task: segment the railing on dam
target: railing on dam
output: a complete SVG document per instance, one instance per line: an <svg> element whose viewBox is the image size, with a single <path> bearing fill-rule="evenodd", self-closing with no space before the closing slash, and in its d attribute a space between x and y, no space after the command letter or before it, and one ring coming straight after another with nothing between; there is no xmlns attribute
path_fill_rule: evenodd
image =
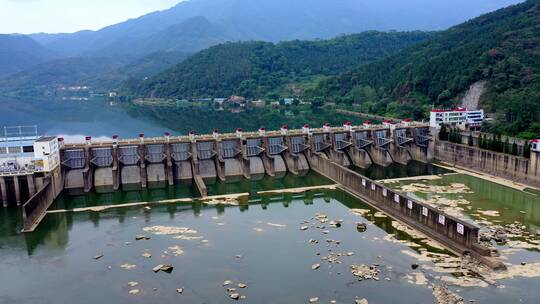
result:
<svg viewBox="0 0 540 304"><path fill-rule="evenodd" d="M386 187L355 172L337 164L327 159L320 155L314 153L310 157L310 162L312 169L330 178L344 186L345 189L365 199L379 209L391 216L404 222L414 228L435 239L449 246L454 250L462 253L473 249L478 240L479 228L466 222L443 213L435 208L391 190Z"/></svg>

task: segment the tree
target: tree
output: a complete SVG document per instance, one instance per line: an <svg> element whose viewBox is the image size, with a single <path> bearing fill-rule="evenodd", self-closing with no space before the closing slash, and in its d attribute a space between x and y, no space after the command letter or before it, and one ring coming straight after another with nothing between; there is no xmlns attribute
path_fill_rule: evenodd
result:
<svg viewBox="0 0 540 304"><path fill-rule="evenodd" d="M508 155L511 151L511 147L509 142L509 138L507 137L505 142L504 143L503 149L503 153L508 153Z"/></svg>
<svg viewBox="0 0 540 304"><path fill-rule="evenodd" d="M531 152L531 146L529 141L526 141L524 146L523 149L524 149L523 152L523 157L528 158L530 158Z"/></svg>
<svg viewBox="0 0 540 304"><path fill-rule="evenodd" d="M442 124L444 125L441 125L441 128L439 132L439 140L444 141L448 141L449 137L449 134L446 125Z"/></svg>
<svg viewBox="0 0 540 304"><path fill-rule="evenodd" d="M517 157L518 153L518 146L516 142L514 141L513 145L512 143L511 153L512 155L516 155Z"/></svg>
<svg viewBox="0 0 540 304"><path fill-rule="evenodd" d="M472 134L473 133L470 133L468 139L468 146L471 146L471 148L474 144L474 140Z"/></svg>

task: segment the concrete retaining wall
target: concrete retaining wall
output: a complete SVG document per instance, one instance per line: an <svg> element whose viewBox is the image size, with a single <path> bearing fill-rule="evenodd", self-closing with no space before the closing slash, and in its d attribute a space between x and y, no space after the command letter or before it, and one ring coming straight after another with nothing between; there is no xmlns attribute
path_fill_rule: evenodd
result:
<svg viewBox="0 0 540 304"><path fill-rule="evenodd" d="M316 154L310 155L310 164L315 171L330 178L344 186L347 190L363 198L369 203L393 217L405 223L453 249L454 251L463 253L474 250L475 246L478 241L479 228L451 216L445 214L421 202L409 198L389 189L382 185L344 167L334 163Z"/></svg>
<svg viewBox="0 0 540 304"><path fill-rule="evenodd" d="M437 141L434 150L435 159L448 163L466 168L483 172L493 175L502 177L536 187L540 187L540 176L539 159L540 153L531 152L531 159L480 149L479 148L456 144L443 141Z"/></svg>

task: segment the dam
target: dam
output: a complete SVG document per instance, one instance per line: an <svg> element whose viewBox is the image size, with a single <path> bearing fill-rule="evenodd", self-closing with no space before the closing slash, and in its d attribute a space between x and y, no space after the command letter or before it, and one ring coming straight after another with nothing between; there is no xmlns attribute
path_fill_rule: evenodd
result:
<svg viewBox="0 0 540 304"><path fill-rule="evenodd" d="M7 260L2 266L14 276L1 280L0 293L15 294L21 299L32 298L19 283L26 279L17 269L40 279L26 283L41 297L55 298L49 291L75 279L75 290L61 295L62 299L76 299L82 293L95 300L100 297L87 292L99 288L107 298L124 303L158 297L165 302L231 301L221 288L224 281L232 280L249 286L244 290L235 286L240 294L264 303L276 302L272 295L285 292L295 302L303 302L316 296L345 303L353 302L356 296L394 301L403 293L428 303L431 296L431 283L422 288L423 276L432 283L458 286L457 292L470 299L487 301L499 298L510 299L516 294L504 290L504 285L516 288L528 299L537 298L530 288L538 279L505 279L520 270L526 278L536 269L534 250L509 248L504 244L489 246L485 241L487 232L498 231L501 221L514 232L518 221L534 234L519 234L519 241L508 241L510 246L535 246L534 231L538 225L537 198L523 191L518 191L432 164L448 153L446 165L466 166L472 156L486 153L468 154L463 146L438 141L430 129L420 124L373 125L369 123L357 126L346 123L339 127L304 128L290 131L286 126L276 131L218 133L198 135L192 132L185 136L140 137L132 139L113 138L106 140L87 139L77 144L66 143L60 138L33 138L37 145L58 146L58 163L52 153L43 153L42 161L2 176L5 183L8 208L0 208L0 247ZM371 279L351 280L351 267L360 267L365 262L380 271L381 282ZM177 266L172 274L156 275L151 268L163 263ZM292 276L297 283L285 286L275 279ZM43 271L38 271L32 265L36 259L45 260ZM464 199L470 201L460 211L452 206L462 204ZM51 279L52 273L63 273L60 281ZM400 289L399 293L383 292L389 288ZM17 204L15 180L20 192ZM319 290L321 286L331 286L331 290ZM502 162L495 169L505 170ZM448 205L433 205L434 200ZM30 143L23 142L28 152Z"/></svg>
<svg viewBox="0 0 540 304"><path fill-rule="evenodd" d="M307 125L298 130L290 130L286 125L277 131L268 131L262 128L255 132L245 132L239 128L234 134L220 134L217 129L210 135L198 135L192 132L185 136L172 136L168 133L159 138L145 138L144 133L135 139L121 139L114 135L110 141L94 141L89 136L84 143L66 145L60 137L58 142L61 165L39 179L41 185L22 206L23 232L33 232L60 191L103 192L134 188L149 188L163 184L172 186L178 183L192 183L202 199L209 195L206 183L215 181L232 182L240 180L257 180L265 176L278 177L288 174L301 176L314 171L336 182L344 190L369 203L374 207L437 240L453 252L470 255L493 267L502 267L501 263L491 258L491 251L479 244L479 228L389 188L354 171L350 167L367 168L373 164L385 167L394 163L405 165L411 161L428 163L433 160L434 142L426 125L410 123L374 125L367 121L361 126L354 126L349 121L341 127L332 127L326 123L322 128L311 128ZM7 203L10 199L6 198L2 200Z"/></svg>

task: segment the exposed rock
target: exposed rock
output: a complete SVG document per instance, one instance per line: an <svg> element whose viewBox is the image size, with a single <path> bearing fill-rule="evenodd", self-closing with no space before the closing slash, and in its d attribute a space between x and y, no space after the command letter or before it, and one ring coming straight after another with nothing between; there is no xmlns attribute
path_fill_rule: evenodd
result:
<svg viewBox="0 0 540 304"><path fill-rule="evenodd" d="M141 255L146 258L151 258L152 256L152 254L148 252L145 252Z"/></svg>
<svg viewBox="0 0 540 304"><path fill-rule="evenodd" d="M139 284L139 283L135 281L130 281L132 282L128 282L128 286L133 287L138 286Z"/></svg>
<svg viewBox="0 0 540 304"><path fill-rule="evenodd" d="M320 300L319 299L318 297L314 297L309 299L309 303L316 303Z"/></svg>
<svg viewBox="0 0 540 304"><path fill-rule="evenodd" d="M447 286L433 286L433 292L432 292L438 304L462 304L464 303L463 298L447 289Z"/></svg>
<svg viewBox="0 0 540 304"><path fill-rule="evenodd" d="M237 300L240 298L240 294L236 293L232 293L228 296L232 299Z"/></svg>
<svg viewBox="0 0 540 304"><path fill-rule="evenodd" d="M183 288L179 288L175 290L177 291L176 292L180 294L184 293L183 292Z"/></svg>
<svg viewBox="0 0 540 304"><path fill-rule="evenodd" d="M167 265L163 265L160 269L162 271L168 273L170 273L174 270L174 266L170 264L165 264Z"/></svg>
<svg viewBox="0 0 540 304"><path fill-rule="evenodd" d="M300 230L304 231L308 229L310 227L306 226L302 226L301 225Z"/></svg>
<svg viewBox="0 0 540 304"><path fill-rule="evenodd" d="M137 295L141 292L140 291L139 289L133 289L129 291L129 294L132 295Z"/></svg>
<svg viewBox="0 0 540 304"><path fill-rule="evenodd" d="M350 212L357 215L364 216L370 212L372 210L366 209L350 209Z"/></svg>
<svg viewBox="0 0 540 304"><path fill-rule="evenodd" d="M312 267L312 271L313 270L319 269L320 268L320 264L315 264L313 265L312 265L311 269Z"/></svg>
<svg viewBox="0 0 540 304"><path fill-rule="evenodd" d="M364 298L362 299L357 299L355 300L355 304L368 304L368 300Z"/></svg>
<svg viewBox="0 0 540 304"><path fill-rule="evenodd" d="M223 282L223 286L227 286L233 283L232 282L231 280L227 280Z"/></svg>
<svg viewBox="0 0 540 304"><path fill-rule="evenodd" d="M120 265L120 267L124 269L129 270L136 268L136 265L132 264L126 264L128 263Z"/></svg>
<svg viewBox="0 0 540 304"><path fill-rule="evenodd" d="M171 273L173 271L174 267L173 265L169 264L162 264L155 266L152 270L157 273L157 272L162 271L167 273Z"/></svg>
<svg viewBox="0 0 540 304"><path fill-rule="evenodd" d="M238 283L237 287L238 286L240 288L245 288L248 286L244 283Z"/></svg>
<svg viewBox="0 0 540 304"><path fill-rule="evenodd" d="M330 221L328 224L330 227L337 228L341 227L341 222L339 221Z"/></svg>
<svg viewBox="0 0 540 304"><path fill-rule="evenodd" d="M365 232L367 229L367 224L365 223L358 222L357 225L357 231L361 232Z"/></svg>
<svg viewBox="0 0 540 304"><path fill-rule="evenodd" d="M151 238L144 235L137 235L135 238L135 240L139 241L140 240L148 240Z"/></svg>
<svg viewBox="0 0 540 304"><path fill-rule="evenodd" d="M172 251L175 256L178 256L183 254L184 253L183 249L180 246L176 245L178 246L172 246L167 248Z"/></svg>
<svg viewBox="0 0 540 304"><path fill-rule="evenodd" d="M96 260L102 259L101 258L105 255L101 254L100 254L95 256L92 258Z"/></svg>
<svg viewBox="0 0 540 304"><path fill-rule="evenodd" d="M155 266L152 270L157 273L158 272L159 272L164 265L162 264Z"/></svg>
<svg viewBox="0 0 540 304"><path fill-rule="evenodd" d="M376 265L372 265L370 266L363 264L359 265L351 265L351 271L353 275L357 277L361 280L366 279L371 279L378 280L378 275L380 271Z"/></svg>

